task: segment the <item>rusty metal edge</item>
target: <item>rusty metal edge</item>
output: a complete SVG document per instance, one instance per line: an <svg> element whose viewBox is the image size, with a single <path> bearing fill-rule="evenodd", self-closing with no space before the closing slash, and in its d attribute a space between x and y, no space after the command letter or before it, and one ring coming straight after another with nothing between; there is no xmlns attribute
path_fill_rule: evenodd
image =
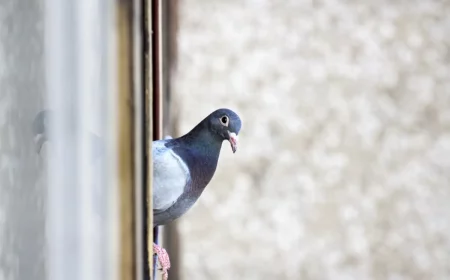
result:
<svg viewBox="0 0 450 280"><path fill-rule="evenodd" d="M148 0L142 0L144 9L144 61L144 80L145 102L145 110L146 142L146 166L147 166L145 183L146 185L146 229L143 229L147 236L146 237L147 253L146 253L148 273L147 277L150 279L153 274L153 226L152 183L152 175L153 171L152 158L153 122L153 67L152 44L152 24L153 14L152 1Z"/></svg>

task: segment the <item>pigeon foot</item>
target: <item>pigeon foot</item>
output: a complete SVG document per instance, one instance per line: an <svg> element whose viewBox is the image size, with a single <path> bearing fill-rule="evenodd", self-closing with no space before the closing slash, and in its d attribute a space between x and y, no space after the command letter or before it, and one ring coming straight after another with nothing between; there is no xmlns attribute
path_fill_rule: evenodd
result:
<svg viewBox="0 0 450 280"><path fill-rule="evenodd" d="M160 246L154 243L153 244L153 250L154 254L156 254L160 265L159 270L161 270L162 271L163 279L166 280L168 279L168 269L170 269L170 265L171 267L169 256L166 250Z"/></svg>

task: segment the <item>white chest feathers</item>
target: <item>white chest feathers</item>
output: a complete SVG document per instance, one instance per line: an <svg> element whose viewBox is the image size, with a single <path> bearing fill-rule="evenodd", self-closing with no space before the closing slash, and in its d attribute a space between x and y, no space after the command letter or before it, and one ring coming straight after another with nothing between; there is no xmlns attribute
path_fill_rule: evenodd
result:
<svg viewBox="0 0 450 280"><path fill-rule="evenodd" d="M174 204L184 191L186 185L190 179L189 173L189 169L179 156L172 151L164 146L165 140L161 140L159 141L154 141L152 150L153 170L153 210L156 212L165 210Z"/></svg>

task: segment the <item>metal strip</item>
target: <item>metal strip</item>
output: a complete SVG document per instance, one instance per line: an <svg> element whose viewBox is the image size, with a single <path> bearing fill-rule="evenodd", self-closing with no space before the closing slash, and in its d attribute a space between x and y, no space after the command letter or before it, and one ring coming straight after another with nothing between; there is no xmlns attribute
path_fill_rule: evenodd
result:
<svg viewBox="0 0 450 280"><path fill-rule="evenodd" d="M153 105L154 110L153 115L154 119L153 124L154 140L158 140L163 138L163 126L162 128L163 121L162 117L163 109L163 65L162 42L162 7L161 0L153 0L153 15L152 22L153 38L152 42L153 50L152 55L153 53Z"/></svg>
<svg viewBox="0 0 450 280"><path fill-rule="evenodd" d="M145 220L145 224L143 231L146 237L145 241L146 247L143 256L146 262L144 269L144 279L150 279L154 269L153 263L153 232L152 227L153 223L152 188L152 172L153 168L152 163L152 152L153 126L154 119L153 116L153 67L152 44L153 40L152 35L152 27L153 11L152 2L147 0L142 0L144 8L144 29L145 37L144 41L145 75L144 79L145 95L145 115L146 137L146 175L145 179L146 187L144 191L145 200L146 204L144 214Z"/></svg>
<svg viewBox="0 0 450 280"><path fill-rule="evenodd" d="M158 140L163 138L163 87L163 67L162 44L162 5L161 0L153 0L152 3L152 28L153 34L152 38L153 76L153 140ZM160 239L159 228L157 227L153 229L153 238L155 243L161 243ZM153 267L153 279L156 279L155 270L156 272L156 258L155 256ZM153 223L149 226L153 227Z"/></svg>
<svg viewBox="0 0 450 280"><path fill-rule="evenodd" d="M119 140L118 153L119 157L118 164L120 203L120 254L121 258L120 269L120 279L124 280L135 279L136 275L135 228L136 221L134 216L135 212L134 200L135 196L134 190L135 184L134 153L132 152L135 144L134 140L133 107L133 77L132 28L133 24L132 15L133 8L132 1L122 0L117 0L117 41L118 47L117 51L118 61L118 111L119 131L118 136Z"/></svg>
<svg viewBox="0 0 450 280"><path fill-rule="evenodd" d="M163 87L164 95L163 109L164 117L163 121L164 135L169 134L176 138L179 134L176 128L176 122L178 118L178 112L175 110L170 110L174 107L171 106L172 98L172 88L171 84L172 80L172 73L176 67L177 47L178 10L178 0L164 1L163 11L162 15L163 19L163 31L164 33L162 46L163 54L164 83ZM178 220L164 226L164 232L163 236L164 242L164 247L170 255L171 266L170 271L170 279L175 280L180 279L180 242L178 228Z"/></svg>
<svg viewBox="0 0 450 280"><path fill-rule="evenodd" d="M144 4L139 0L133 0L133 73L134 102L135 146L134 153L135 161L135 195L134 199L135 203L135 215L136 219L135 228L135 241L136 263L136 280L144 280L144 267L147 265L144 257L145 250L144 227L146 226L145 215L145 191L146 154L146 142L145 110L144 81L145 77L144 71L145 55L143 52L143 42L142 37L145 36L143 21L143 8Z"/></svg>

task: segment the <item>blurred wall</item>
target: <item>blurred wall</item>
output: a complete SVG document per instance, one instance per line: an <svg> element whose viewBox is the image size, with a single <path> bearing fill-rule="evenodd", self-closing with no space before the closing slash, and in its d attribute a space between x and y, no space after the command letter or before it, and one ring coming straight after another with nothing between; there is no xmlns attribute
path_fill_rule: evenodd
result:
<svg viewBox="0 0 450 280"><path fill-rule="evenodd" d="M45 214L46 192L43 173L40 169L42 160L35 153L31 131L31 123L36 113L42 108L44 89L44 60L43 56L44 34L43 30L44 26L43 1L15 0L1 0L0 5L0 280L27 280L34 279L39 280L45 278Z"/></svg>
<svg viewBox="0 0 450 280"><path fill-rule="evenodd" d="M177 111L179 133L185 133L210 112L219 107L230 107L239 112L243 120L239 150L233 156L228 143L224 144L216 175L194 209L179 221L182 249L182 279L247 279L381 279L450 279L450 273L450 35L450 1L344 1L180 0L178 65L174 78L173 108Z"/></svg>

